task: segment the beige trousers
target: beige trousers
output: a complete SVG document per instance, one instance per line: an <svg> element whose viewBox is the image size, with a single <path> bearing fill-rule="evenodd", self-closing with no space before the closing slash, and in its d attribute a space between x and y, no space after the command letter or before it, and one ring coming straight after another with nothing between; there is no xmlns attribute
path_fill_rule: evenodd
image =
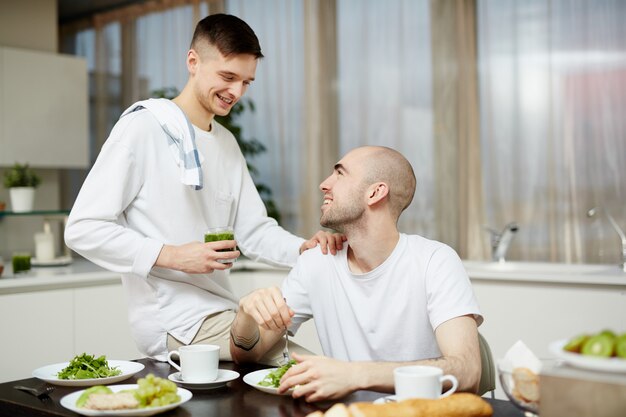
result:
<svg viewBox="0 0 626 417"><path fill-rule="evenodd" d="M223 312L217 313L206 317L201 326L198 332L190 344L210 344L220 346L220 361L232 361L230 353L230 331L231 325L236 315L231 309ZM284 341L282 338L278 343L271 348L258 362L262 364L272 366L280 366L283 358L282 353L284 346ZM167 341L167 345L168 351L176 350L183 345L180 341L168 334ZM290 341L289 346L290 353L295 352L306 355L314 354L301 346Z"/></svg>

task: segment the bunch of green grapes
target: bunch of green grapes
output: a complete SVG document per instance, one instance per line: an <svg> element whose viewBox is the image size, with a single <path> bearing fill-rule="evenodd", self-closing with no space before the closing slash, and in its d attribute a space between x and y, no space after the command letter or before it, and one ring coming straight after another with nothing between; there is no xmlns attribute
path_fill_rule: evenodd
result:
<svg viewBox="0 0 626 417"><path fill-rule="evenodd" d="M135 397L139 402L139 408L157 407L180 402L180 397L177 393L177 387L175 383L166 379L156 377L152 374L148 374L145 378L140 378L138 381L138 387L135 391Z"/></svg>

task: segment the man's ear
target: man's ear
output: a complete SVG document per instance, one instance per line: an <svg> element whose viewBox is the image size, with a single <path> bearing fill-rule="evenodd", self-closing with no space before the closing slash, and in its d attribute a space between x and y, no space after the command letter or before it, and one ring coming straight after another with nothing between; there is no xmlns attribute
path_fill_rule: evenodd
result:
<svg viewBox="0 0 626 417"><path fill-rule="evenodd" d="M367 192L367 197L368 205L373 205L384 199L389 193L389 188L387 184L383 182L373 183L368 189Z"/></svg>
<svg viewBox="0 0 626 417"><path fill-rule="evenodd" d="M198 53L194 49L190 49L187 54L186 65L187 63L187 68L189 72L191 75L195 75L200 59Z"/></svg>

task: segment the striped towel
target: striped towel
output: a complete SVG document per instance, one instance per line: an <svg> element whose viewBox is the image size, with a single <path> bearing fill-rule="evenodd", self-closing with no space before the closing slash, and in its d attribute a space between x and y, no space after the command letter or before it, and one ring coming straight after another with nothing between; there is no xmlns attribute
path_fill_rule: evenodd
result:
<svg viewBox="0 0 626 417"><path fill-rule="evenodd" d="M203 177L201 165L204 159L197 149L195 141L195 132L190 122L182 110L172 101L168 99L149 99L136 102L123 112L120 118L135 111L142 109L148 110L157 120L168 137L169 148L175 161L179 168L181 182L186 185L192 186L194 190L201 190L203 187Z"/></svg>

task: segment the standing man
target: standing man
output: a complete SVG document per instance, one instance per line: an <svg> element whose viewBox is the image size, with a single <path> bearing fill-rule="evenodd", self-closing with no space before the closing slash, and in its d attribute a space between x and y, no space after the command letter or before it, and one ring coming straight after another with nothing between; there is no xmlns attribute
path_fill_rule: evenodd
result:
<svg viewBox="0 0 626 417"><path fill-rule="evenodd" d="M325 357L292 354L298 363L289 369L282 378L279 393L295 386L292 396L312 401L338 398L360 389L394 392L393 369L403 365L416 364L436 366L459 379L459 390L476 392L482 374L477 327L483 320L473 293L469 279L457 254L447 245L418 236L400 233L397 228L398 217L411 203L417 183L410 163L397 151L383 147L362 147L351 151L335 165L333 174L320 184L323 195L320 224L345 234L348 245L335 256L324 257L321 251L311 250L303 254L283 284L282 291L276 288L258 290L240 300L240 307L232 326L231 355L236 362L257 361L282 335L287 327L294 333L303 321L314 318Z"/></svg>
<svg viewBox="0 0 626 417"><path fill-rule="evenodd" d="M229 330L238 305L230 285L228 271L239 251L219 251L237 246L251 259L278 266L293 266L299 253L320 244L324 252L341 248L341 237L320 231L310 240L306 241L287 232L269 217L247 169L245 160L233 135L213 119L215 115L226 116L254 80L258 60L263 57L257 37L248 24L234 16L216 13L198 22L186 60L190 78L180 95L172 100L154 99L137 102L125 111L113 129L83 185L71 212L65 234L67 246L102 267L121 273L128 301L131 330L140 351L153 358L165 360L168 351L183 345L198 343L221 345L221 359L229 361ZM237 241L202 242L205 230L222 226L233 226Z"/></svg>

